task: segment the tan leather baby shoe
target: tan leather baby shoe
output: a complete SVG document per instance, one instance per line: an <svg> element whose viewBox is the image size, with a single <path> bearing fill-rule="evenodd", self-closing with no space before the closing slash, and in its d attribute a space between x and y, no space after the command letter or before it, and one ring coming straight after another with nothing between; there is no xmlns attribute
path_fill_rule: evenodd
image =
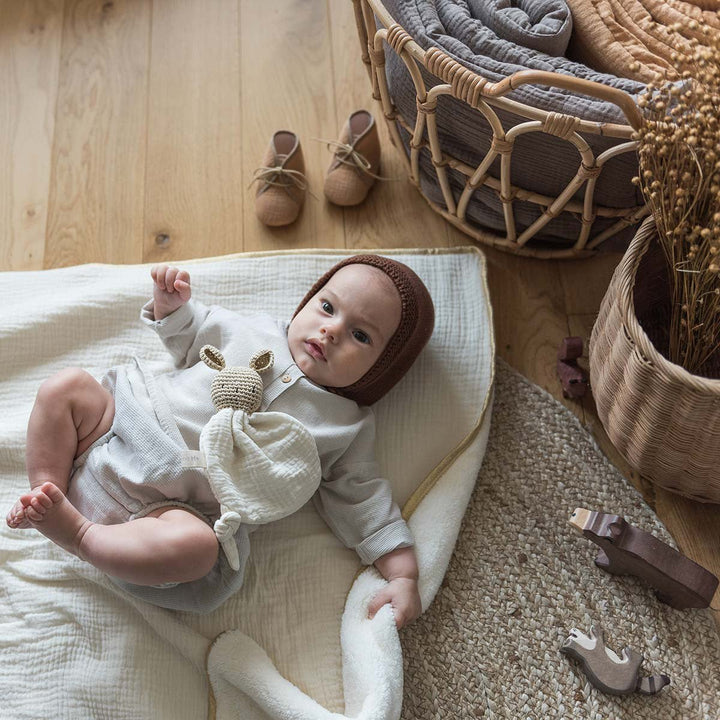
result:
<svg viewBox="0 0 720 720"><path fill-rule="evenodd" d="M261 166L255 171L253 181L259 183L255 201L255 211L259 220L269 226L283 226L294 222L297 218L305 198L307 185L303 155L299 139L296 134L289 131L282 130L274 133L271 139Z"/></svg>
<svg viewBox="0 0 720 720"><path fill-rule="evenodd" d="M373 117L367 110L357 110L350 115L343 129L339 142L331 141L327 144L335 153L327 172L324 187L324 192L329 201L342 206L351 206L362 203L378 176L380 161L380 146L377 126Z"/></svg>

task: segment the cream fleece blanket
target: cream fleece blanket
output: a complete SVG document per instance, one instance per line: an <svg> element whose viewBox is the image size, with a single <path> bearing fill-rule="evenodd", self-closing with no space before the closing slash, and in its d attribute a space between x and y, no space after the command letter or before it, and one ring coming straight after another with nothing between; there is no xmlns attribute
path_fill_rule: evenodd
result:
<svg viewBox="0 0 720 720"><path fill-rule="evenodd" d="M176 720L205 718L256 720L275 718L309 719L352 717L381 720L399 717L403 685L401 648L388 606L371 621L366 619L368 601L384 581L373 568L362 570L355 552L344 548L309 504L293 515L258 529L251 537L252 549L243 589L215 613L202 617L159 609L125 595L95 569L60 550L34 530L0 529L0 644L3 660L0 689L5 718L146 718ZM437 322L433 338L411 371L377 406L378 456L417 540L423 607L427 608L440 586L483 455L489 428L494 348L483 255L469 249L387 252L412 267L427 284L436 304ZM158 338L139 323L139 310L151 291L149 266L88 265L51 271L0 274L3 308L0 317L0 507L8 507L27 486L24 470L25 430L35 394L41 381L64 366L82 366L98 378L106 368L141 354L158 371L170 363ZM289 317L311 282L348 253L340 251L287 252L181 263L191 271L195 296L204 302Z"/></svg>

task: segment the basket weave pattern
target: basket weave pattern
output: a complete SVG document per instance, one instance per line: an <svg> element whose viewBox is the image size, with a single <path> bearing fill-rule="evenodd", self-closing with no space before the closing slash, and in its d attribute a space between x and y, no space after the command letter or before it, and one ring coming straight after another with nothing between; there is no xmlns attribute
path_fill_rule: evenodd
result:
<svg viewBox="0 0 720 720"><path fill-rule="evenodd" d="M590 377L599 417L611 441L640 474L666 489L703 502L720 502L720 381L696 376L668 360L656 350L636 317L634 303L634 287L639 264L656 234L654 219L648 217L640 227L613 276L592 332L589 353Z"/></svg>
<svg viewBox="0 0 720 720"><path fill-rule="evenodd" d="M371 80L374 98L379 101L394 145L399 149L405 148L398 127L398 122L410 137L408 154L402 153L408 174L433 209L476 241L518 254L537 257L570 258L593 254L605 240L648 215L646 205L618 208L602 207L594 199L596 184L607 162L621 154L635 152L636 144L631 138L633 128L641 122L639 112L632 98L621 91L596 83L551 72L524 70L494 84L465 67L435 46L424 51L391 16L380 0L353 0L362 56ZM562 139L574 147L577 154L577 173L558 196L550 197L512 184L510 180L515 141L529 133L545 133ZM493 137L491 147L478 166L472 167L444 151L439 141L437 111L439 97L449 94L473 107L492 129ZM503 97L525 83L555 86L598 97L618 105L628 119L628 125L593 122L560 113L543 111ZM385 46L400 58L407 68L415 88L417 116L413 127L400 115L393 101L385 73ZM501 203L506 231L504 236L482 229L468 220L466 211L474 192L482 186L492 189ZM554 249L537 248L528 243L553 219L562 213L568 213L581 220L578 238L570 245ZM420 152L429 152L444 205L438 204L423 193L420 182ZM535 203L541 210L539 217L526 229L516 228L514 205L516 201ZM596 156L581 133L597 134L626 140ZM464 178L464 187L458 198L453 194L447 168L460 172ZM511 128L505 128L494 108L510 111L523 121ZM593 235L593 225L597 217L617 219L610 227ZM428 89L420 68L424 69L440 83ZM489 174L490 167L499 157L500 179Z"/></svg>

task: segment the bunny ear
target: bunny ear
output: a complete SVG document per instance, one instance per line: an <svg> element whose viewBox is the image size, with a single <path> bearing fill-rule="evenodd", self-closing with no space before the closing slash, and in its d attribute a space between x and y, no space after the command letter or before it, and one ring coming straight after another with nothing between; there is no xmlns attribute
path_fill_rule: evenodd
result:
<svg viewBox="0 0 720 720"><path fill-rule="evenodd" d="M212 369L220 371L225 367L225 360L222 354L218 349L211 345L204 345L199 353L201 360Z"/></svg>
<svg viewBox="0 0 720 720"><path fill-rule="evenodd" d="M252 356L249 362L250 367L259 373L270 369L274 364L274 353L270 350L261 350Z"/></svg>

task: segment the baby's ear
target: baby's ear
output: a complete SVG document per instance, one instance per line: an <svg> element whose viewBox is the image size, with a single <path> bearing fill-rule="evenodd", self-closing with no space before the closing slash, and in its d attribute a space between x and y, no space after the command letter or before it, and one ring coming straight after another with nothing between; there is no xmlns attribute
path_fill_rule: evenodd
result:
<svg viewBox="0 0 720 720"><path fill-rule="evenodd" d="M200 357L206 365L215 370L221 371L225 366L225 361L223 355L218 349L211 345L204 345L199 352Z"/></svg>
<svg viewBox="0 0 720 720"><path fill-rule="evenodd" d="M266 371L273 367L274 363L274 353L270 350L261 350L252 356L249 362L249 367L259 373Z"/></svg>

